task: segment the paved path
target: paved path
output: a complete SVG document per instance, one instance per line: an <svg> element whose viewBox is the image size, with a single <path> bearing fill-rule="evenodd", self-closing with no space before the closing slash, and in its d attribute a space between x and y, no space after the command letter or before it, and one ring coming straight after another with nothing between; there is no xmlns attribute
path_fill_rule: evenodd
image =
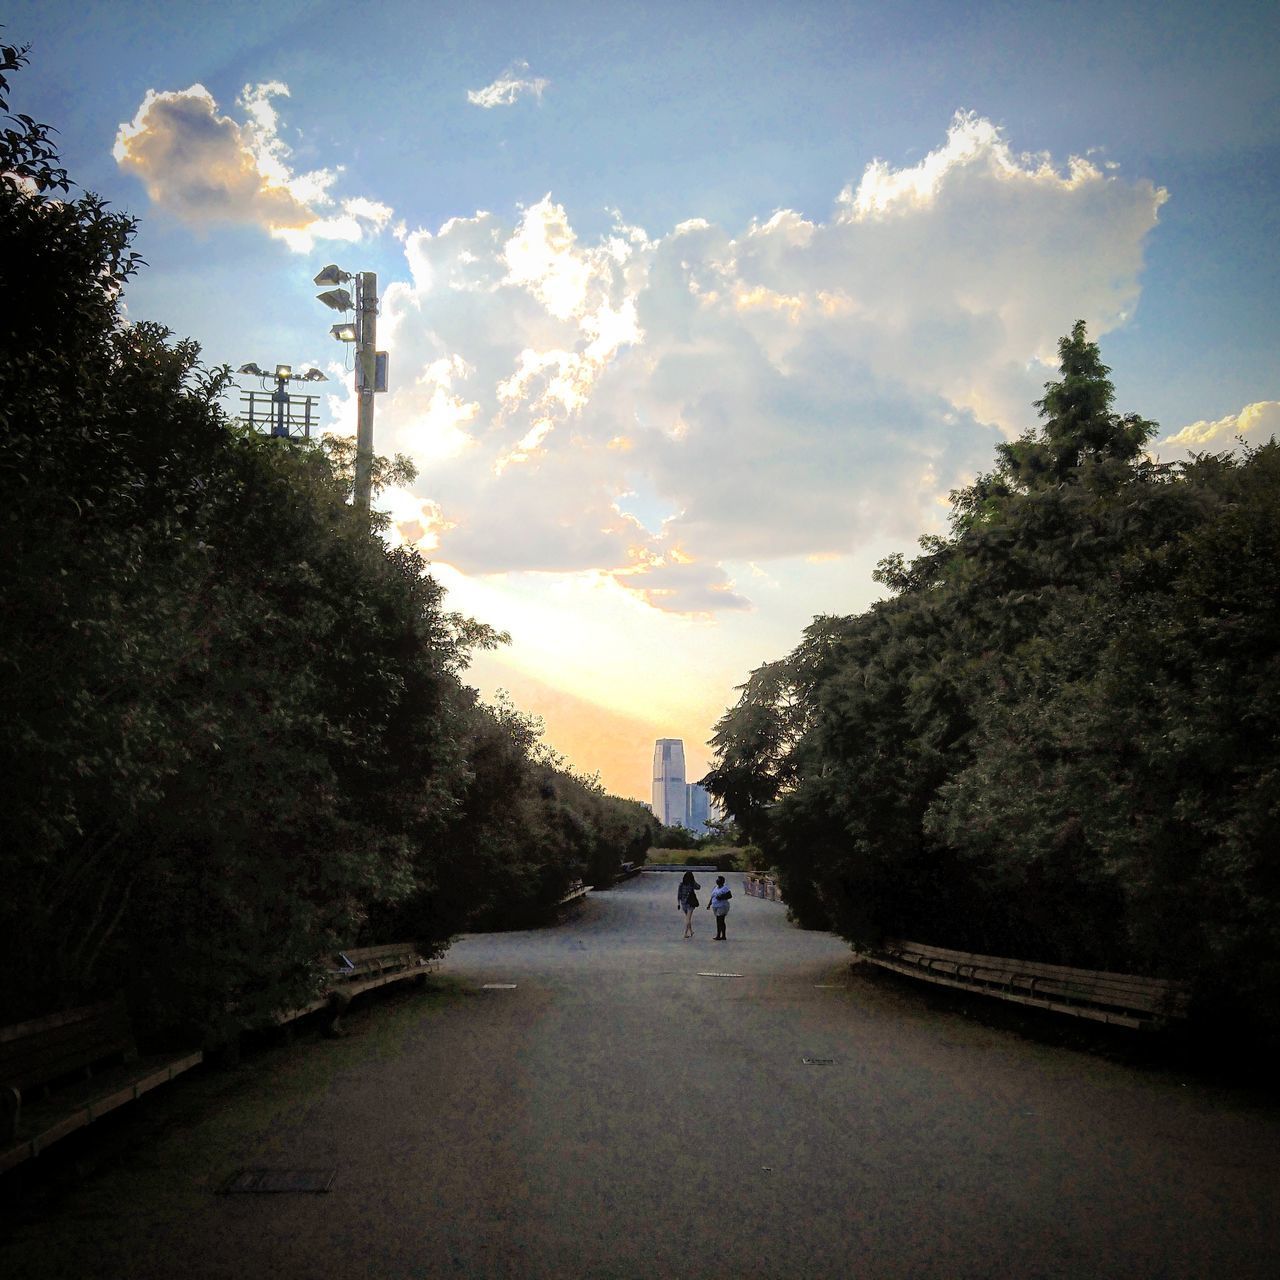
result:
<svg viewBox="0 0 1280 1280"><path fill-rule="evenodd" d="M736 894L728 943L713 943L711 915L699 911L697 939L682 941L673 876L649 873L589 902L560 929L463 938L445 959L446 991L392 1000L353 1015L347 1041L300 1044L239 1075L206 1077L149 1118L149 1139L22 1226L0 1258L5 1276L217 1278L294 1277L847 1277L964 1280L969 1277L1171 1277L1239 1279L1280 1276L1280 1114L1237 1096L1040 1044L932 1008L909 988L858 980L838 939L788 927L781 906ZM213 1194L228 1173L241 1166L336 1168L334 1191L323 1196Z"/></svg>

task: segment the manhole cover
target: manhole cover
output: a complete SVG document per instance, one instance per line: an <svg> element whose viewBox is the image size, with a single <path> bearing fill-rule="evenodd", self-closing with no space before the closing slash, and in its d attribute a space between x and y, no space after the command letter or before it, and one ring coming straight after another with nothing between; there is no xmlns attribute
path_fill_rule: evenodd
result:
<svg viewBox="0 0 1280 1280"><path fill-rule="evenodd" d="M830 1057L803 1056L801 1062L805 1065L813 1065L817 1066L834 1065L835 1059Z"/></svg>
<svg viewBox="0 0 1280 1280"><path fill-rule="evenodd" d="M700 971L697 976L702 976L716 978L739 978L743 975L736 973L706 972Z"/></svg>
<svg viewBox="0 0 1280 1280"><path fill-rule="evenodd" d="M516 989L517 984L513 983L488 983L483 985L482 989L487 990L511 990Z"/></svg>
<svg viewBox="0 0 1280 1280"><path fill-rule="evenodd" d="M223 1185L223 1193L286 1193L291 1192L314 1193L330 1192L337 1171L333 1169L244 1169L235 1174Z"/></svg>

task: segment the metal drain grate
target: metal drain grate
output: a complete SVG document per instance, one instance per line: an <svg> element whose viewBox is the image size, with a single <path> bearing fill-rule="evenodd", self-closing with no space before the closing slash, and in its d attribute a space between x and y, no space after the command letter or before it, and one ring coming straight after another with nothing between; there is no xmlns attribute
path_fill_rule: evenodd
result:
<svg viewBox="0 0 1280 1280"><path fill-rule="evenodd" d="M836 1059L828 1057L804 1056L801 1060L804 1065L824 1066L829 1065L834 1065Z"/></svg>
<svg viewBox="0 0 1280 1280"><path fill-rule="evenodd" d="M222 1193L325 1193L330 1191L336 1174L336 1169L259 1169L242 1169L230 1177L222 1188Z"/></svg>
<svg viewBox="0 0 1280 1280"><path fill-rule="evenodd" d="M702 976L716 978L739 978L743 975L736 973L708 972L700 971L696 976Z"/></svg>
<svg viewBox="0 0 1280 1280"><path fill-rule="evenodd" d="M485 983L482 988L484 990L511 990L516 989L517 984L513 983Z"/></svg>

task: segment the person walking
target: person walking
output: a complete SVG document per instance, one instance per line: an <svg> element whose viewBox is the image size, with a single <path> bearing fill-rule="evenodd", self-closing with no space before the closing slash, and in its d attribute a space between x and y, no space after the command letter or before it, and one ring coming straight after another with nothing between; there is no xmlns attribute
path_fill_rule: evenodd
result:
<svg viewBox="0 0 1280 1280"><path fill-rule="evenodd" d="M726 918L730 908L729 900L732 896L731 890L727 887L723 876L718 876L716 880L716 887L711 893L707 908L713 911L716 919L717 931L714 940L727 940L726 929Z"/></svg>
<svg viewBox="0 0 1280 1280"><path fill-rule="evenodd" d="M693 924L693 914L699 904L696 891L701 887L696 881L691 871L686 871L678 888L678 908L684 912L686 920L685 939L694 937Z"/></svg>

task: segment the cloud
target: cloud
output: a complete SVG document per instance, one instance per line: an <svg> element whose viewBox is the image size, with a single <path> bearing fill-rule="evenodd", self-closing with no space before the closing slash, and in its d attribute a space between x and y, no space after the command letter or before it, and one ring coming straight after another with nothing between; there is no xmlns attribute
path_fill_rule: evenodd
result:
<svg viewBox="0 0 1280 1280"><path fill-rule="evenodd" d="M289 95L287 86L277 81L245 87L238 101L245 123L220 114L213 96L200 83L175 93L148 90L132 121L119 126L113 152L118 164L141 180L152 203L190 224L239 223L259 226L298 252L308 252L317 239L357 241L387 225L393 211L378 202L359 197L336 202L330 192L341 170L322 168L303 173L292 172L290 149L279 135L279 120L272 99Z"/></svg>
<svg viewBox="0 0 1280 1280"><path fill-rule="evenodd" d="M661 555L643 555L632 569L619 571L613 575L619 585L635 591L648 605L668 611L691 614L705 614L728 610L745 610L751 607L750 600L734 591L734 585L720 565L697 563L676 547Z"/></svg>
<svg viewBox="0 0 1280 1280"><path fill-rule="evenodd" d="M1200 420L1159 441L1157 445L1181 448L1197 452L1231 447L1239 436L1251 443L1259 443L1280 435L1280 401L1263 401L1247 405L1237 414L1228 415L1215 421Z"/></svg>
<svg viewBox="0 0 1280 1280"><path fill-rule="evenodd" d="M759 579L736 584L726 564L766 566L787 557L844 558L878 546L903 547L945 524L947 492L990 465L994 443L1025 431L1055 363L1057 340L1082 316L1095 338L1124 323L1137 304L1144 243L1166 194L1145 180L1127 180L1083 160L1021 155L987 120L959 114L940 145L910 168L874 161L839 193L825 221L787 210L734 230L694 218L656 236L620 218L595 241L585 242L550 194L510 219L485 211L405 234L407 278L385 290L379 336L395 354L396 383L379 404L379 449L406 451L423 462L412 500L430 506L430 518L407 517L403 529L434 540L432 555L468 574L529 572L606 574L629 595L661 610L686 613L744 609Z"/></svg>
<svg viewBox="0 0 1280 1280"><path fill-rule="evenodd" d="M544 78L530 78L521 74L529 72L529 64L525 61L520 61L507 68L495 81L481 89L467 91L467 102L487 109L513 104L522 96L530 94L539 101L550 82Z"/></svg>

